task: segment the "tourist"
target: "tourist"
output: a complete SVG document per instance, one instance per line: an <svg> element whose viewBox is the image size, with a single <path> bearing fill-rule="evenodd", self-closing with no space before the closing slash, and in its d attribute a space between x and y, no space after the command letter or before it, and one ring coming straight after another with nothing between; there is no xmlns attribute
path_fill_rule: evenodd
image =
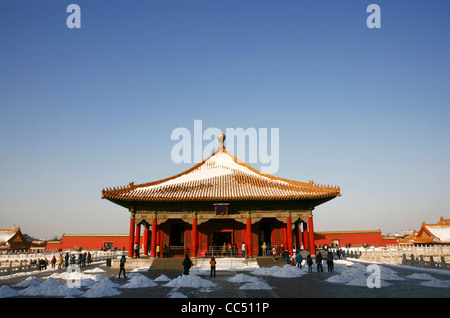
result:
<svg viewBox="0 0 450 318"><path fill-rule="evenodd" d="M327 261L328 272L332 272L334 267L333 259L333 255L331 251L329 249L328 253L326 261Z"/></svg>
<svg viewBox="0 0 450 318"><path fill-rule="evenodd" d="M156 257L159 258L160 254L160 248L159 243L156 248Z"/></svg>
<svg viewBox="0 0 450 318"><path fill-rule="evenodd" d="M222 256L225 256L226 254L226 243L224 243L222 247Z"/></svg>
<svg viewBox="0 0 450 318"><path fill-rule="evenodd" d="M237 256L236 257L238 256L238 248L236 243L234 243L233 246L233 254Z"/></svg>
<svg viewBox="0 0 450 318"><path fill-rule="evenodd" d="M58 269L61 269L64 262L64 260L62 254L60 254L58 260Z"/></svg>
<svg viewBox="0 0 450 318"><path fill-rule="evenodd" d="M323 272L322 261L323 261L323 257L321 253L320 251L316 257L317 271L319 272Z"/></svg>
<svg viewBox="0 0 450 318"><path fill-rule="evenodd" d="M92 260L92 256L90 252L88 252L87 257L87 264L91 264Z"/></svg>
<svg viewBox="0 0 450 318"><path fill-rule="evenodd" d="M168 247L165 243L163 249L163 258L166 258L168 255Z"/></svg>
<svg viewBox="0 0 450 318"><path fill-rule="evenodd" d="M243 242L241 248L242 257L246 257L246 251L245 242Z"/></svg>
<svg viewBox="0 0 450 318"><path fill-rule="evenodd" d="M67 251L64 258L65 260L65 267L68 267L69 261L69 255Z"/></svg>
<svg viewBox="0 0 450 318"><path fill-rule="evenodd" d="M276 261L276 248L275 245L272 249L273 260Z"/></svg>
<svg viewBox="0 0 450 318"><path fill-rule="evenodd" d="M81 267L82 263L82 254L79 254L78 259L78 266Z"/></svg>
<svg viewBox="0 0 450 318"><path fill-rule="evenodd" d="M210 273L210 277L216 277L216 261L214 256L213 255L210 261L211 269Z"/></svg>
<svg viewBox="0 0 450 318"><path fill-rule="evenodd" d="M134 248L136 258L139 258L139 244L137 243L135 243Z"/></svg>
<svg viewBox="0 0 450 318"><path fill-rule="evenodd" d="M54 270L56 263L56 257L54 254L53 257L51 261L51 266Z"/></svg>
<svg viewBox="0 0 450 318"><path fill-rule="evenodd" d="M192 261L190 259L188 253L187 255L186 253L185 258L182 263L182 264L184 268L184 275L189 275L189 270L192 265Z"/></svg>
<svg viewBox="0 0 450 318"><path fill-rule="evenodd" d="M308 254L307 257L306 261L308 268L308 272L312 272L312 268L313 262L310 254Z"/></svg>
<svg viewBox="0 0 450 318"><path fill-rule="evenodd" d="M302 268L302 264L301 264L303 260L303 258L301 254L302 253L297 253L296 258L296 263L297 267L301 268L300 269Z"/></svg>
<svg viewBox="0 0 450 318"><path fill-rule="evenodd" d="M261 249L262 247L262 255L265 256L266 256L266 254L267 246L265 242L263 242Z"/></svg>
<svg viewBox="0 0 450 318"><path fill-rule="evenodd" d="M290 254L288 249L287 248L284 252L284 256L286 261L286 264L290 264L291 262Z"/></svg>
<svg viewBox="0 0 450 318"><path fill-rule="evenodd" d="M125 278L127 278L125 272L125 266L126 260L125 255L122 255L121 260L120 258L120 263L119 278L119 280L122 272L123 272L124 279Z"/></svg>

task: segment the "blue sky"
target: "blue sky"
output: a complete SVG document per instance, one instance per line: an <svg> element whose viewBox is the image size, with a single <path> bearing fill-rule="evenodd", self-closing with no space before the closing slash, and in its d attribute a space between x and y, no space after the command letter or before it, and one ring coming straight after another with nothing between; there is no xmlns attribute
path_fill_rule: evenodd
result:
<svg viewBox="0 0 450 318"><path fill-rule="evenodd" d="M313 180L320 184L340 185L342 196L315 208L315 231L380 229L385 233L420 227L422 221L435 222L442 216L449 218L450 189L449 130L450 71L450 4L447 0L425 1L362 1L243 0L102 1L0 0L0 228L20 226L25 233L44 238L70 233L127 233L129 213L124 209L100 198L104 187L153 181L179 173L192 165L173 163L170 156L174 142L170 133L177 127L193 128L194 120L202 120L203 128L280 128L280 166L276 176L302 181ZM66 7L73 2L81 7L81 29L68 29ZM368 29L366 7L373 2L381 7L381 29Z"/></svg>

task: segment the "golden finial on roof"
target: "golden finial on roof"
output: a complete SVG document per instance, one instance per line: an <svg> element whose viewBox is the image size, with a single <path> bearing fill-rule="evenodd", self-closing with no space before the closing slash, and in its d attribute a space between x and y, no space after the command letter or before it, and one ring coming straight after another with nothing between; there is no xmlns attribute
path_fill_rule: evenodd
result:
<svg viewBox="0 0 450 318"><path fill-rule="evenodd" d="M218 135L217 138L219 142L219 151L221 151L225 148L224 145L224 141L226 138L225 134L222 133Z"/></svg>

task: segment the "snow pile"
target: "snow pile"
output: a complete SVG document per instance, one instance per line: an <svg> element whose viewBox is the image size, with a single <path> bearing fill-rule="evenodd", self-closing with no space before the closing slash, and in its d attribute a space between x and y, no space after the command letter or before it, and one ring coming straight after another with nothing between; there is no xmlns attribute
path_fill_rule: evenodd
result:
<svg viewBox="0 0 450 318"><path fill-rule="evenodd" d="M450 282L449 280L445 280L445 281L437 279L434 277L428 274L424 273L415 273L405 277L411 279L424 280L424 282L421 282L420 285L428 287L446 288L450 287Z"/></svg>
<svg viewBox="0 0 450 318"><path fill-rule="evenodd" d="M308 273L306 271L295 266L289 265L287 264L282 267L278 266L276 266L265 268L266 267L254 269L251 274L265 276L270 276L282 278L286 278L299 277Z"/></svg>
<svg viewBox="0 0 450 318"><path fill-rule="evenodd" d="M212 287L216 286L216 283L214 283L208 280L204 279L201 278L195 275L181 275L165 284L162 286L169 287L192 287L190 288Z"/></svg>
<svg viewBox="0 0 450 318"><path fill-rule="evenodd" d="M53 278L49 277L46 281L38 285L32 285L18 292L20 296L47 296L62 297L66 297L75 296L83 294L83 291L76 288L71 288L66 285L68 284L62 284Z"/></svg>
<svg viewBox="0 0 450 318"><path fill-rule="evenodd" d="M154 281L161 282L167 282L171 280L169 277L164 274L163 274L158 277L154 279Z"/></svg>
<svg viewBox="0 0 450 318"><path fill-rule="evenodd" d="M118 287L123 288L138 288L153 287L158 285L154 281L147 277L141 274L136 274L138 275L133 275L133 276L129 282L124 285Z"/></svg>
<svg viewBox="0 0 450 318"><path fill-rule="evenodd" d="M15 287L22 287L37 286L44 282L43 281L43 280L39 278L35 277L28 277L28 278L12 286Z"/></svg>
<svg viewBox="0 0 450 318"><path fill-rule="evenodd" d="M4 286L0 287L0 298L5 298L19 296L19 292L12 288L7 285L2 285Z"/></svg>
<svg viewBox="0 0 450 318"><path fill-rule="evenodd" d="M261 281L247 283L240 287L239 288L239 289L252 290L270 290L273 288L265 282L261 280Z"/></svg>
<svg viewBox="0 0 450 318"><path fill-rule="evenodd" d="M108 297L119 295L122 293L115 288L120 286L119 285L114 283L108 278L105 278L91 286L89 290L84 293L83 297L89 298Z"/></svg>
<svg viewBox="0 0 450 318"><path fill-rule="evenodd" d="M174 292L169 293L169 298L188 298L187 296L179 292L176 291Z"/></svg>
<svg viewBox="0 0 450 318"><path fill-rule="evenodd" d="M348 265L348 262L336 262L335 271L341 274L339 275L335 275L327 279L326 282L342 284L352 286L361 286L368 287L371 283L375 284L379 281L380 287L386 287L392 285L385 280L391 281L394 280L404 280L404 278L398 276L396 272L391 269L381 265L373 265L377 267L366 266L358 263L352 263L352 265Z"/></svg>
<svg viewBox="0 0 450 318"><path fill-rule="evenodd" d="M227 281L234 283L254 283L260 281L261 281L261 279L257 277L252 276L241 273L227 279Z"/></svg>

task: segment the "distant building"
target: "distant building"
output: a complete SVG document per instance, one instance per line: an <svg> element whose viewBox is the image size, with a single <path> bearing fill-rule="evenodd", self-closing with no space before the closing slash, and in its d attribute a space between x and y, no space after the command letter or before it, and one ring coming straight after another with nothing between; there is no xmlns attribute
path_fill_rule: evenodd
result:
<svg viewBox="0 0 450 318"><path fill-rule="evenodd" d="M419 231L415 231L410 235L398 241L400 243L417 244L428 244L432 245L439 244L450 244L450 219L444 219L442 216L437 223L433 224L428 224L423 222Z"/></svg>
<svg viewBox="0 0 450 318"><path fill-rule="evenodd" d="M15 227L12 229L0 229L0 250L26 250L32 248L32 241L26 240L19 227Z"/></svg>

